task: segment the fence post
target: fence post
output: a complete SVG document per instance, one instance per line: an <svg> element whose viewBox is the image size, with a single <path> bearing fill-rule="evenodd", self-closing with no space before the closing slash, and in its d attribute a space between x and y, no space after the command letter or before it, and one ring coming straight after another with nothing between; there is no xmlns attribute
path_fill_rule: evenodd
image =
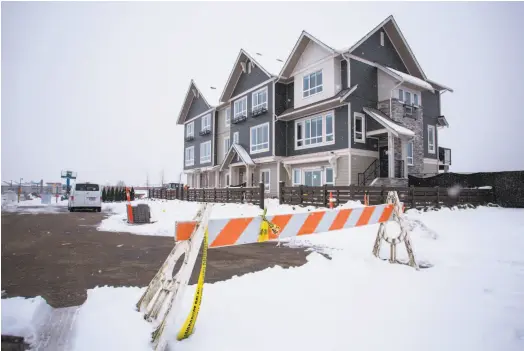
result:
<svg viewBox="0 0 524 351"><path fill-rule="evenodd" d="M381 187L381 203L385 203L386 201L385 194L384 196L385 190L385 188L383 184Z"/></svg>
<svg viewBox="0 0 524 351"><path fill-rule="evenodd" d="M323 199L323 205L324 207L328 207L327 198L328 198L327 194L328 194L327 190L327 186L325 183L323 186L323 191L322 189L323 195L322 193Z"/></svg>
<svg viewBox="0 0 524 351"><path fill-rule="evenodd" d="M415 190L413 185L411 185L410 188L409 195L410 193L411 201L411 208L415 208L415 197L414 193L415 194L414 190Z"/></svg>
<svg viewBox="0 0 524 351"><path fill-rule="evenodd" d="M436 192L437 190L436 199L436 208L440 208L440 201L439 190L439 186L436 186Z"/></svg>
<svg viewBox="0 0 524 351"><path fill-rule="evenodd" d="M279 184L279 204L283 204L284 202L284 186L285 182L284 181L280 181Z"/></svg>
<svg viewBox="0 0 524 351"><path fill-rule="evenodd" d="M262 209L264 209L265 190L265 187L263 182L260 182L259 185L259 207Z"/></svg>
<svg viewBox="0 0 524 351"><path fill-rule="evenodd" d="M202 191L202 202L206 202L205 199L205 190L203 187L201 193Z"/></svg>
<svg viewBox="0 0 524 351"><path fill-rule="evenodd" d="M228 203L229 203L229 198L230 188L228 188L230 187L226 188L226 197L225 202Z"/></svg>
<svg viewBox="0 0 524 351"><path fill-rule="evenodd" d="M214 191L213 202L216 203L216 187L214 187Z"/></svg>
<svg viewBox="0 0 524 351"><path fill-rule="evenodd" d="M300 200L300 204L303 204L303 185L300 185L299 188L299 194Z"/></svg>

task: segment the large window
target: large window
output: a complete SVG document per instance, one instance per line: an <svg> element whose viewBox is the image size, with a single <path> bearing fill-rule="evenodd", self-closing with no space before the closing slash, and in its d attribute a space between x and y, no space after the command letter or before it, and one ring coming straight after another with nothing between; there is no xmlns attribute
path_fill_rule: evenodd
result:
<svg viewBox="0 0 524 351"><path fill-rule="evenodd" d="M228 127L230 126L231 110L231 109L229 106L227 109L226 107L225 114L225 126Z"/></svg>
<svg viewBox="0 0 524 351"><path fill-rule="evenodd" d="M186 166L190 166L194 165L194 146L192 146L185 149L185 164Z"/></svg>
<svg viewBox="0 0 524 351"><path fill-rule="evenodd" d="M252 94L252 111L256 111L263 108L267 109L267 87L264 88L259 90L253 93Z"/></svg>
<svg viewBox="0 0 524 351"><path fill-rule="evenodd" d="M334 142L334 114L331 112L321 115L306 118L295 122L295 149L299 149L319 146L333 144Z"/></svg>
<svg viewBox="0 0 524 351"><path fill-rule="evenodd" d="M209 113L201 118L201 131L210 130L211 130L211 116Z"/></svg>
<svg viewBox="0 0 524 351"><path fill-rule="evenodd" d="M300 185L301 183L301 169L293 169L293 175L292 184L295 185Z"/></svg>
<svg viewBox="0 0 524 351"><path fill-rule="evenodd" d="M211 162L211 141L206 141L208 142L201 143L200 146L200 163L202 164Z"/></svg>
<svg viewBox="0 0 524 351"><path fill-rule="evenodd" d="M354 115L354 121L353 125L354 135L354 141L356 142L365 143L365 117L363 114L355 112Z"/></svg>
<svg viewBox="0 0 524 351"><path fill-rule="evenodd" d="M411 141L407 143L407 163L410 167L411 166L414 164L413 161L413 142Z"/></svg>
<svg viewBox="0 0 524 351"><path fill-rule="evenodd" d="M224 140L224 156L227 155L228 152L230 148L230 137L226 137Z"/></svg>
<svg viewBox="0 0 524 351"><path fill-rule="evenodd" d="M186 137L194 137L194 122L191 122L186 125Z"/></svg>
<svg viewBox="0 0 524 351"><path fill-rule="evenodd" d="M325 184L330 185L334 185L334 177L333 168L329 167L327 168L325 168L324 183Z"/></svg>
<svg viewBox="0 0 524 351"><path fill-rule="evenodd" d="M405 104L410 105L421 106L420 96L418 92L414 91L411 91L404 88L398 90L399 95L398 97L399 101L404 103Z"/></svg>
<svg viewBox="0 0 524 351"><path fill-rule="evenodd" d="M309 186L321 186L322 184L322 170L320 169L315 169L311 170L304 170L304 185Z"/></svg>
<svg viewBox="0 0 524 351"><path fill-rule="evenodd" d="M250 128L250 154L269 151L269 123L266 123Z"/></svg>
<svg viewBox="0 0 524 351"><path fill-rule="evenodd" d="M242 116L246 116L247 114L247 98L246 96L234 102L234 118L236 118Z"/></svg>
<svg viewBox="0 0 524 351"><path fill-rule="evenodd" d="M323 90L323 83L322 70L311 73L311 74L303 76L303 98L322 92Z"/></svg>
<svg viewBox="0 0 524 351"><path fill-rule="evenodd" d="M265 191L267 193L271 192L270 191L270 170L268 169L264 170L261 170L260 175L260 181L263 182Z"/></svg>
<svg viewBox="0 0 524 351"><path fill-rule="evenodd" d="M431 153L435 153L435 126L431 125L428 125L428 152Z"/></svg>

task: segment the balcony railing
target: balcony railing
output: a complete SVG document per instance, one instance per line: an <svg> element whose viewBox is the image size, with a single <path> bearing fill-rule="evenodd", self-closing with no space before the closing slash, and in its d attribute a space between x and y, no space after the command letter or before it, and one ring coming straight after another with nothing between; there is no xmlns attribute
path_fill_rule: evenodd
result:
<svg viewBox="0 0 524 351"><path fill-rule="evenodd" d="M268 111L266 107L261 107L256 109L251 112L251 117L257 117L264 114Z"/></svg>
<svg viewBox="0 0 524 351"><path fill-rule="evenodd" d="M194 140L194 135L190 135L185 137L185 141L190 141Z"/></svg>
<svg viewBox="0 0 524 351"><path fill-rule="evenodd" d="M449 148L439 147L439 160L441 164L446 165L451 165L451 149Z"/></svg>
<svg viewBox="0 0 524 351"><path fill-rule="evenodd" d="M211 129L212 128L208 127L204 129L199 132L199 135L203 136L207 135L211 133Z"/></svg>
<svg viewBox="0 0 524 351"><path fill-rule="evenodd" d="M231 123L236 124L240 123L246 120L247 120L247 116L245 115L240 115L233 117L231 121Z"/></svg>

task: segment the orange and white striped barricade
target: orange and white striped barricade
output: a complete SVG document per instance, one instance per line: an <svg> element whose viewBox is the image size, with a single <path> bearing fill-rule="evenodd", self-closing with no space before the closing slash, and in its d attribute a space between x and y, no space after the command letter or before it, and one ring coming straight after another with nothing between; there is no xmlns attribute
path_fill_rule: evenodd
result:
<svg viewBox="0 0 524 351"><path fill-rule="evenodd" d="M126 190L127 204L126 203L127 212L128 223L134 224L133 212L130 197L130 192L129 187L126 187Z"/></svg>

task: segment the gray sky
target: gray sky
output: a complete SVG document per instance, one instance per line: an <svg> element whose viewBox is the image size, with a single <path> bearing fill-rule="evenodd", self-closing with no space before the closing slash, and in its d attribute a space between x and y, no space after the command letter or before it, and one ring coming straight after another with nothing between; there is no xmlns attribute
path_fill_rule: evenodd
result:
<svg viewBox="0 0 524 351"><path fill-rule="evenodd" d="M1 29L2 77L1 132L2 180L15 179L57 181L63 168L78 171L79 179L104 183L123 180L128 184L143 184L148 173L151 182L159 183L162 169L167 181L177 181L183 166L183 128L176 125L176 119L190 80L194 78L199 86L215 86L221 91L241 47L285 60L303 29L335 48L350 46L392 13L429 79L454 88L455 92L443 94L443 111L451 127L440 132L440 146L452 147L453 171L491 171L524 169L524 115L520 103L524 103L524 3L310 3L191 3L187 2L169 3L68 3L2 3Z"/></svg>

